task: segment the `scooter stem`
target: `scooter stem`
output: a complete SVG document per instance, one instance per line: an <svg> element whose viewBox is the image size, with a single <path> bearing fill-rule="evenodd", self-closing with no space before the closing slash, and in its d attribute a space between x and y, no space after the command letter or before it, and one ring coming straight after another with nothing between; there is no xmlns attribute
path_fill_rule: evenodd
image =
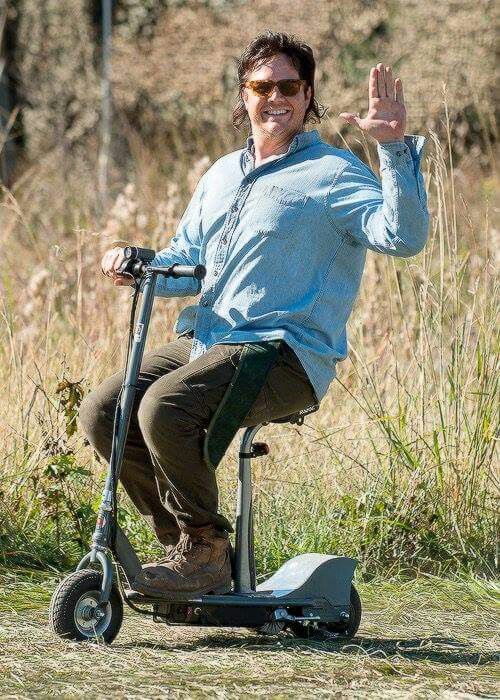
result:
<svg viewBox="0 0 500 700"><path fill-rule="evenodd" d="M99 562L103 571L100 600L101 604L108 602L113 576L112 561L110 551L115 544L118 557L126 575L135 575L140 568L140 562L127 538L114 520L114 502L117 484L121 471L124 452L137 386L155 294L156 280L158 275L169 277L192 277L198 280L205 278L206 270L203 265L188 266L175 264L168 267L154 267L148 264L154 259L154 251L129 247L124 270L131 264L130 273L134 275L136 280L141 280L142 292L142 301L130 351L127 356L127 362L113 429L111 453L108 470L90 550L80 561L77 571ZM114 532L116 536L115 543L111 542Z"/></svg>
<svg viewBox="0 0 500 700"><path fill-rule="evenodd" d="M121 472L124 450L137 387L137 381L139 374L153 305L156 282L157 272L146 272L141 306L133 338L132 348L128 360L121 395L119 407L119 419L116 433L113 437L113 443L107 475L92 542L91 563L95 562L98 551L108 550L110 544L111 528L111 521L110 512L112 511L115 486Z"/></svg>

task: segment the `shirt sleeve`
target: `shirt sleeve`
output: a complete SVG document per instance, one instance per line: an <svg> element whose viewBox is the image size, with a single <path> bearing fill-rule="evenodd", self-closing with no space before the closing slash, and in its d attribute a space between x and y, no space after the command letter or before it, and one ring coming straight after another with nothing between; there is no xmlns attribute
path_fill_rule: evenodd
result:
<svg viewBox="0 0 500 700"><path fill-rule="evenodd" d="M425 139L420 136L404 136L404 142L378 143L381 182L361 160L355 158L347 164L334 183L328 194L328 212L334 226L362 245L374 251L398 257L408 257L418 254L423 248L428 238L429 217L425 187L420 168L421 155Z"/></svg>
<svg viewBox="0 0 500 700"><path fill-rule="evenodd" d="M175 264L190 265L194 266L200 263L200 252L203 234L202 225L202 203L204 191L204 179L202 176L185 211L181 218L174 236L167 247L156 253L151 265L165 267ZM201 290L201 281L193 278L182 277L177 278L158 276L155 289L155 296L172 297L196 296Z"/></svg>

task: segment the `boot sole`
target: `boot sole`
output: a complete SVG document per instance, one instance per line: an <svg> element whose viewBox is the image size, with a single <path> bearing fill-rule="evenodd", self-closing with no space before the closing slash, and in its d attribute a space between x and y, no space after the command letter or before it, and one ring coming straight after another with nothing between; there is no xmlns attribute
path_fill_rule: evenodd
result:
<svg viewBox="0 0 500 700"><path fill-rule="evenodd" d="M214 586L213 585L192 591L188 591L184 592L180 591L159 591L142 585L136 589L132 581L131 586L132 590L137 592L145 596L150 597L159 598L163 600L178 602L188 601L193 598L196 598L202 595L218 595L230 593L232 588L231 583Z"/></svg>

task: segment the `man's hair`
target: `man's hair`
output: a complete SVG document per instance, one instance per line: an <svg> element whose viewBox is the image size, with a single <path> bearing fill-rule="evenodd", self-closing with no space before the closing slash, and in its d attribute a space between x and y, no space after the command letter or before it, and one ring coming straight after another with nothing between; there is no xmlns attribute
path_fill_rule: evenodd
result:
<svg viewBox="0 0 500 700"><path fill-rule="evenodd" d="M285 33L269 32L256 36L245 49L237 61L238 89L238 97L232 113L233 126L237 129L249 119L242 97L242 89L249 74L271 57L280 53L285 54L296 69L300 78L304 80L311 89L311 97L310 102L305 112L304 123L310 121L315 123L320 121L326 111L315 99L314 92L315 61L311 47L296 37Z"/></svg>

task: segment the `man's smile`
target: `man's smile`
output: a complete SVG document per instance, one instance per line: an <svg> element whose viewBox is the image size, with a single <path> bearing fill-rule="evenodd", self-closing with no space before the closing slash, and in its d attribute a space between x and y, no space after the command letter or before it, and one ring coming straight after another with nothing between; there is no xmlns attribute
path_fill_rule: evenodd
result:
<svg viewBox="0 0 500 700"><path fill-rule="evenodd" d="M269 108L264 109L262 113L264 116L276 118L277 117L281 117L286 116L290 114L292 110L287 108Z"/></svg>

